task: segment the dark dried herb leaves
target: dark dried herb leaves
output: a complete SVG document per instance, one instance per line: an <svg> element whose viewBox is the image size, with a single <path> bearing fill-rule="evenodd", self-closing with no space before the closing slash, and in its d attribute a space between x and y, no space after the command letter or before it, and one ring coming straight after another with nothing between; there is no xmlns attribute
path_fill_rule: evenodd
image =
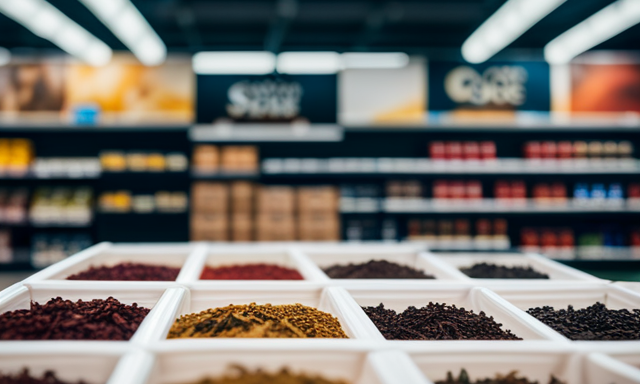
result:
<svg viewBox="0 0 640 384"><path fill-rule="evenodd" d="M59 380L56 376L53 371L46 371L41 378L31 376L28 369L24 368L19 374L14 375L8 374L4 374L0 373L0 384L85 384L84 380L76 383L66 382Z"/></svg>
<svg viewBox="0 0 640 384"><path fill-rule="evenodd" d="M323 271L330 277L336 279L433 279L436 277L426 274L422 271L406 266L384 260L372 260L365 263L358 264L336 265L328 267Z"/></svg>
<svg viewBox="0 0 640 384"><path fill-rule="evenodd" d="M411 306L398 315L394 310L384 308L382 303L376 307L362 307L365 312L387 340L522 340L508 330L505 331L501 329L502 324L497 323L492 317L487 317L483 311L477 314L455 306L430 302L427 306L420 308Z"/></svg>
<svg viewBox="0 0 640 384"><path fill-rule="evenodd" d="M89 280L112 281L175 281L180 271L180 268L157 265L153 265L134 263L121 263L113 266L104 266L96 267L92 266L87 270L67 277L66 280Z"/></svg>
<svg viewBox="0 0 640 384"><path fill-rule="evenodd" d="M470 277L475 278L502 279L549 279L548 275L535 270L530 266L525 267L515 266L514 267L500 266L495 264L483 263L474 264L472 267L460 268L460 271Z"/></svg>
<svg viewBox="0 0 640 384"><path fill-rule="evenodd" d="M571 340L640 340L640 309L634 309L630 311L626 309L617 310L607 309L604 304L598 302L593 305L582 309L576 310L570 305L565 309L556 310L552 307L548 306L533 308L526 311L531 315Z"/></svg>
<svg viewBox="0 0 640 384"><path fill-rule="evenodd" d="M317 376L311 376L304 374L296 374L290 373L287 369L283 369L277 373L269 373L259 370L252 372L240 367L234 367L236 372L232 372L222 377L216 378L207 378L190 384L347 384L347 382L340 380L330 380Z"/></svg>
<svg viewBox="0 0 640 384"><path fill-rule="evenodd" d="M505 376L497 374L495 378L488 378L475 381L470 381L469 377L465 369L462 369L458 378L454 378L452 373L448 371L446 380L436 381L435 384L538 384L538 381L530 381L526 378L522 377L517 377L517 371L512 371ZM552 375L548 384L565 384L553 376Z"/></svg>
<svg viewBox="0 0 640 384"><path fill-rule="evenodd" d="M57 297L43 305L32 302L30 309L10 311L0 315L0 340L129 340L133 335L150 310L136 305L126 305L111 297L105 300L99 299L88 301L79 300L75 302Z"/></svg>

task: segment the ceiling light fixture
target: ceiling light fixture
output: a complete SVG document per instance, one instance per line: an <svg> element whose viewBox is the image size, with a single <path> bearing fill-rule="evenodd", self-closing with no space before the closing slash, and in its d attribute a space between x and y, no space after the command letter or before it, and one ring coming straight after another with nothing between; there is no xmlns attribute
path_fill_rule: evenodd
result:
<svg viewBox="0 0 640 384"><path fill-rule="evenodd" d="M276 68L279 73L290 74L333 74L339 72L343 67L340 53L334 52L283 52L278 55L276 64Z"/></svg>
<svg viewBox="0 0 640 384"><path fill-rule="evenodd" d="M475 31L462 45L462 54L465 60L472 63L480 63L484 62L509 45L539 21L567 0L508 0Z"/></svg>
<svg viewBox="0 0 640 384"><path fill-rule="evenodd" d="M552 64L564 64L569 62L578 55L615 36L640 22L640 1L636 0L618 0L588 18L554 39L545 46L544 51L545 59Z"/></svg>
<svg viewBox="0 0 640 384"><path fill-rule="evenodd" d="M103 22L131 51L143 64L150 66L162 64L166 60L167 50L166 46L136 7L132 4L130 0L80 0L83 4Z"/></svg>
<svg viewBox="0 0 640 384"><path fill-rule="evenodd" d="M94 66L106 65L112 58L112 50L104 43L91 34L45 0L0 0L0 12L13 19L37 35L52 42L68 53Z"/></svg>
<svg viewBox="0 0 640 384"><path fill-rule="evenodd" d="M387 53L363 53L355 52L353 53L342 53L342 59L344 68L377 69L384 69L401 68L406 67L409 63L409 55L400 52L396 53L391 52Z"/></svg>
<svg viewBox="0 0 640 384"><path fill-rule="evenodd" d="M195 54L192 61L193 69L196 74L253 74L260 75L269 74L275 71L276 63L276 57L273 53L265 51L245 51L241 52L200 52Z"/></svg>

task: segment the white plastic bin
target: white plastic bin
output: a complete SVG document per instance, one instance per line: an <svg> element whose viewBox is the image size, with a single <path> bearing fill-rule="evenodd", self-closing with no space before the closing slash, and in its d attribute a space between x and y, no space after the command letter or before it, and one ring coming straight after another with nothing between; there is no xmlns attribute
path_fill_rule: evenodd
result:
<svg viewBox="0 0 640 384"><path fill-rule="evenodd" d="M151 309L135 333L129 341L132 345L145 346L158 333L158 329L163 325L166 312L172 308L184 297L188 297L188 291L181 287L168 288L161 284L154 285L127 287L123 286L115 287L110 284L93 284L89 287L75 286L63 286L53 283L26 283L21 288L4 293L0 293L0 313L22 309L29 309L31 301L44 304L53 298L59 297L74 301L80 300L89 301L95 299L106 299L111 296L123 303L129 305L136 303L140 306ZM0 349L8 348L9 344L22 343L38 345L54 345L63 342L56 340L36 340L32 341L0 341ZM82 340L66 341L76 348L90 341ZM127 344L127 341L99 341L105 345Z"/></svg>
<svg viewBox="0 0 640 384"><path fill-rule="evenodd" d="M24 368L28 368L31 376L41 378L45 371L53 371L57 378L63 381L75 383L81 380L89 384L102 384L107 382L127 349L116 345L99 345L94 342L79 348L73 348L68 344L55 345L51 344L45 345L40 344L36 347L27 343L12 343L10 348L0 348L0 373L13 375L21 372Z"/></svg>
<svg viewBox="0 0 640 384"><path fill-rule="evenodd" d="M599 353L592 353L587 357L586 374L588 377L592 378L593 382L623 384L640 383L640 349L633 352L626 352L617 351L613 354L607 355Z"/></svg>
<svg viewBox="0 0 640 384"><path fill-rule="evenodd" d="M49 281L62 281L73 284L84 283L93 283L93 281L65 280L69 276L87 270L91 267L110 266L125 262L159 265L171 267L182 268L192 252L196 249L197 245L188 243L124 244L100 243L43 270L25 280L30 282ZM172 283L170 280L164 283Z"/></svg>
<svg viewBox="0 0 640 384"><path fill-rule="evenodd" d="M438 285L431 285L422 289L417 289L410 286L390 286L380 289L373 286L355 286L347 287L347 291L355 303L350 303L349 308L356 308L358 320L362 325L362 329L370 338L382 341L384 337L360 307L369 306L377 306L382 302L386 308L401 312L410 306L423 307L431 302L451 305L468 310L473 310L476 314L482 311L488 316L492 316L496 322L502 324L502 329L511 331L516 335L529 342L544 342L555 341L564 342L565 340L546 327L540 326L538 322L522 312L488 289L481 287L461 287L456 284L444 284ZM464 340L410 341L389 341L391 347L403 347L417 344L434 343L444 345L450 343L464 347L467 343L471 345L486 341ZM491 341L491 343L521 343L522 341ZM340 302L349 304L349 299Z"/></svg>
<svg viewBox="0 0 640 384"><path fill-rule="evenodd" d="M545 286L521 284L501 287L493 287L492 290L509 302L524 311L534 307L552 306L555 310L566 309L570 304L576 309L585 308L599 302L605 304L608 309L640 309L640 295L625 289L620 288L612 284L605 285L583 284L566 285L562 284L550 284ZM571 341L579 348L584 351L602 352L615 351L621 348L640 348L640 340L636 341ZM534 320L541 325L548 327L541 322Z"/></svg>
<svg viewBox="0 0 640 384"><path fill-rule="evenodd" d="M415 251L407 247L380 247L365 249L355 247L349 248L321 249L301 251L301 253L312 261L321 271L323 280L329 281L333 284L341 285L345 284L370 283L386 283L394 281L416 284L431 283L441 280L460 280L459 275L451 272L449 268L444 267L429 257L424 253ZM333 279L326 275L322 270L335 265L359 264L368 262L374 260L382 260L414 268L423 272L428 275L432 275L436 279Z"/></svg>
<svg viewBox="0 0 640 384"><path fill-rule="evenodd" d="M490 286L503 284L508 285L517 285L522 283L533 284L547 284L551 281L607 283L607 281L559 263L537 254L499 253L484 252L478 253L464 253L430 253L428 257L432 258L433 262L448 270L450 274L457 276L461 280L471 281L476 285ZM472 278L461 272L459 268L469 267L482 262L510 267L518 266L523 267L531 267L535 270L549 275L549 279L484 279Z"/></svg>
<svg viewBox="0 0 640 384"><path fill-rule="evenodd" d="M138 355L136 364L143 370L127 378L124 374L122 384L190 384L206 377L217 377L229 372L230 367L239 366L251 371L258 369L269 372L278 372L284 368L295 374L318 375L331 380L343 380L351 384L428 384L424 377L407 355L400 352L388 351L369 352L366 348L356 347L346 347L338 349L331 347L306 347L268 346L261 344L246 346L224 343L224 347L159 348L146 355L144 360Z"/></svg>
<svg viewBox="0 0 640 384"><path fill-rule="evenodd" d="M624 372L617 364L603 363L596 366L583 355L556 347L550 348L521 348L517 349L495 348L479 349L467 351L450 348L445 348L438 350L415 352L410 353L412 358L422 372L433 382L446 379L447 372L451 372L456 378L464 367L472 381L487 378L493 378L498 374L505 375L513 371L518 371L518 377L525 377L532 381L536 381L541 384L548 384L552 375L567 384L627 384L639 382L624 377Z"/></svg>
<svg viewBox="0 0 640 384"><path fill-rule="evenodd" d="M225 285L221 284L214 287L191 287L189 296L185 295L163 313L163 325L156 327L160 331L155 334L154 340L175 344L211 343L213 339L202 338L194 339L166 339L169 330L176 319L182 315L200 312L212 308L222 307L230 305L240 305L253 303L279 305L300 303L331 314L338 319L344 331L350 339L366 337L366 333L362 333L358 317L353 314L355 308L350 307L351 303L347 301L348 295L344 289L337 287L330 287L324 288L320 285L313 286L307 285L294 288L289 284L285 283L278 285L272 284L262 285L258 283L241 285L231 284ZM315 342L310 339L295 339L291 341L304 343ZM322 339L334 341L345 339ZM243 340L234 339L237 343ZM216 338L216 344L221 339Z"/></svg>

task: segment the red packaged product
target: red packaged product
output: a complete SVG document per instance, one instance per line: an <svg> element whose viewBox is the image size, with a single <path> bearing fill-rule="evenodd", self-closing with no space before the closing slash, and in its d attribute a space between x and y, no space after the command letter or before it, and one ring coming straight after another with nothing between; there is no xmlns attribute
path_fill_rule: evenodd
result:
<svg viewBox="0 0 640 384"><path fill-rule="evenodd" d="M479 142L470 141L466 141L463 145L463 158L467 160L475 160L480 159L480 147L478 143Z"/></svg>
<svg viewBox="0 0 640 384"><path fill-rule="evenodd" d="M553 230L545 229L542 232L541 239L541 243L542 247L557 247L558 245L558 239L556 234Z"/></svg>
<svg viewBox="0 0 640 384"><path fill-rule="evenodd" d="M640 230L636 230L632 232L630 238L630 245L634 247L640 247Z"/></svg>
<svg viewBox="0 0 640 384"><path fill-rule="evenodd" d="M534 229L528 228L523 228L521 231L521 246L535 247L539 245L539 238L538 233Z"/></svg>
<svg viewBox="0 0 640 384"><path fill-rule="evenodd" d="M629 184L628 189L628 198L640 198L640 184L636 183L631 183L633 184Z"/></svg>
<svg viewBox="0 0 640 384"><path fill-rule="evenodd" d="M508 229L508 224L506 219L494 219L493 223L493 227L494 235L507 235Z"/></svg>
<svg viewBox="0 0 640 384"><path fill-rule="evenodd" d="M476 234L480 236L488 236L490 235L492 230L491 221L488 219L478 219L476 222Z"/></svg>
<svg viewBox="0 0 640 384"><path fill-rule="evenodd" d="M497 199L509 199L512 197L511 193L511 189L509 183L503 180L499 180L495 182L494 187L494 197Z"/></svg>
<svg viewBox="0 0 640 384"><path fill-rule="evenodd" d="M559 238L559 246L569 248L574 247L575 242L574 237L573 231L570 229L563 229L560 231Z"/></svg>
<svg viewBox="0 0 640 384"><path fill-rule="evenodd" d="M463 199L466 197L465 184L463 181L450 181L448 187L448 195L450 198L457 199Z"/></svg>
<svg viewBox="0 0 640 384"><path fill-rule="evenodd" d="M497 152L495 142L489 141L484 141L480 143L480 154L481 158L486 160L495 159L497 156Z"/></svg>
<svg viewBox="0 0 640 384"><path fill-rule="evenodd" d="M566 199L567 195L567 192L565 184L560 182L556 182L551 185L550 192L552 198L562 200Z"/></svg>
<svg viewBox="0 0 640 384"><path fill-rule="evenodd" d="M541 147L540 142L534 141L530 141L525 144L524 150L525 154L525 158L532 159L537 159L541 158Z"/></svg>
<svg viewBox="0 0 640 384"><path fill-rule="evenodd" d="M445 158L448 159L453 160L458 159L462 159L462 146L460 142L456 141L450 141L445 143Z"/></svg>
<svg viewBox="0 0 640 384"><path fill-rule="evenodd" d="M557 157L557 147L555 142L551 141L546 141L542 143L541 148L541 157L547 159L552 159Z"/></svg>
<svg viewBox="0 0 640 384"><path fill-rule="evenodd" d="M563 141L558 143L557 150L557 157L563 159L572 158L573 154L573 146L572 142L568 141Z"/></svg>
<svg viewBox="0 0 640 384"><path fill-rule="evenodd" d="M526 190L526 186L524 182L524 181L519 180L517 181L512 181L510 191L511 189L511 198L516 199L526 199L527 195Z"/></svg>
<svg viewBox="0 0 640 384"><path fill-rule="evenodd" d="M439 160L444 159L446 158L445 153L445 146L444 142L438 141L434 141L429 144L429 153L431 158Z"/></svg>
<svg viewBox="0 0 640 384"><path fill-rule="evenodd" d="M433 184L433 198L436 199L445 199L449 197L449 185L448 181L444 180L436 180Z"/></svg>
<svg viewBox="0 0 640 384"><path fill-rule="evenodd" d="M466 198L471 199L482 199L483 195L482 190L482 185L479 181L473 180L471 181L467 181L465 185L465 192Z"/></svg>
<svg viewBox="0 0 640 384"><path fill-rule="evenodd" d="M533 193L533 198L536 199L546 199L550 198L551 194L551 191L548 184L544 183L539 183L534 186Z"/></svg>

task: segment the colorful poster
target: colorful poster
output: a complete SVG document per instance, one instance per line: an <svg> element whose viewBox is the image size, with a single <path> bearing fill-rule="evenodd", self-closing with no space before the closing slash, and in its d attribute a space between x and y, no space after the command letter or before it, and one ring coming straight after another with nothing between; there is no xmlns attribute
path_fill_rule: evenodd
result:
<svg viewBox="0 0 640 384"><path fill-rule="evenodd" d="M162 66L146 67L128 55L115 56L110 64L103 67L93 67L82 64L73 64L68 67L66 79L66 95L65 110L71 112L78 108L93 107L98 109L102 122L117 121L172 123L191 123L193 119L194 76L191 67L190 58L169 58Z"/></svg>
<svg viewBox="0 0 640 384"><path fill-rule="evenodd" d="M19 64L14 64L0 67L0 113L5 114L29 114L47 112L59 113L62 109L65 101L64 82L66 73L64 64L53 62L30 62Z"/></svg>
<svg viewBox="0 0 640 384"><path fill-rule="evenodd" d="M483 111L504 112L527 111L550 111L550 76L549 65L544 62L519 61L509 62L489 62L481 64L473 64L451 61L430 61L428 68L428 83L429 97L428 110L433 111Z"/></svg>
<svg viewBox="0 0 640 384"><path fill-rule="evenodd" d="M631 111L640 112L640 64L581 64L571 64L571 81L570 108L571 112L626 112Z"/></svg>
<svg viewBox="0 0 640 384"><path fill-rule="evenodd" d="M337 112L337 75L198 75L197 80L197 123L209 124L222 120L230 120L242 122L276 122L307 121L313 123L335 123Z"/></svg>

